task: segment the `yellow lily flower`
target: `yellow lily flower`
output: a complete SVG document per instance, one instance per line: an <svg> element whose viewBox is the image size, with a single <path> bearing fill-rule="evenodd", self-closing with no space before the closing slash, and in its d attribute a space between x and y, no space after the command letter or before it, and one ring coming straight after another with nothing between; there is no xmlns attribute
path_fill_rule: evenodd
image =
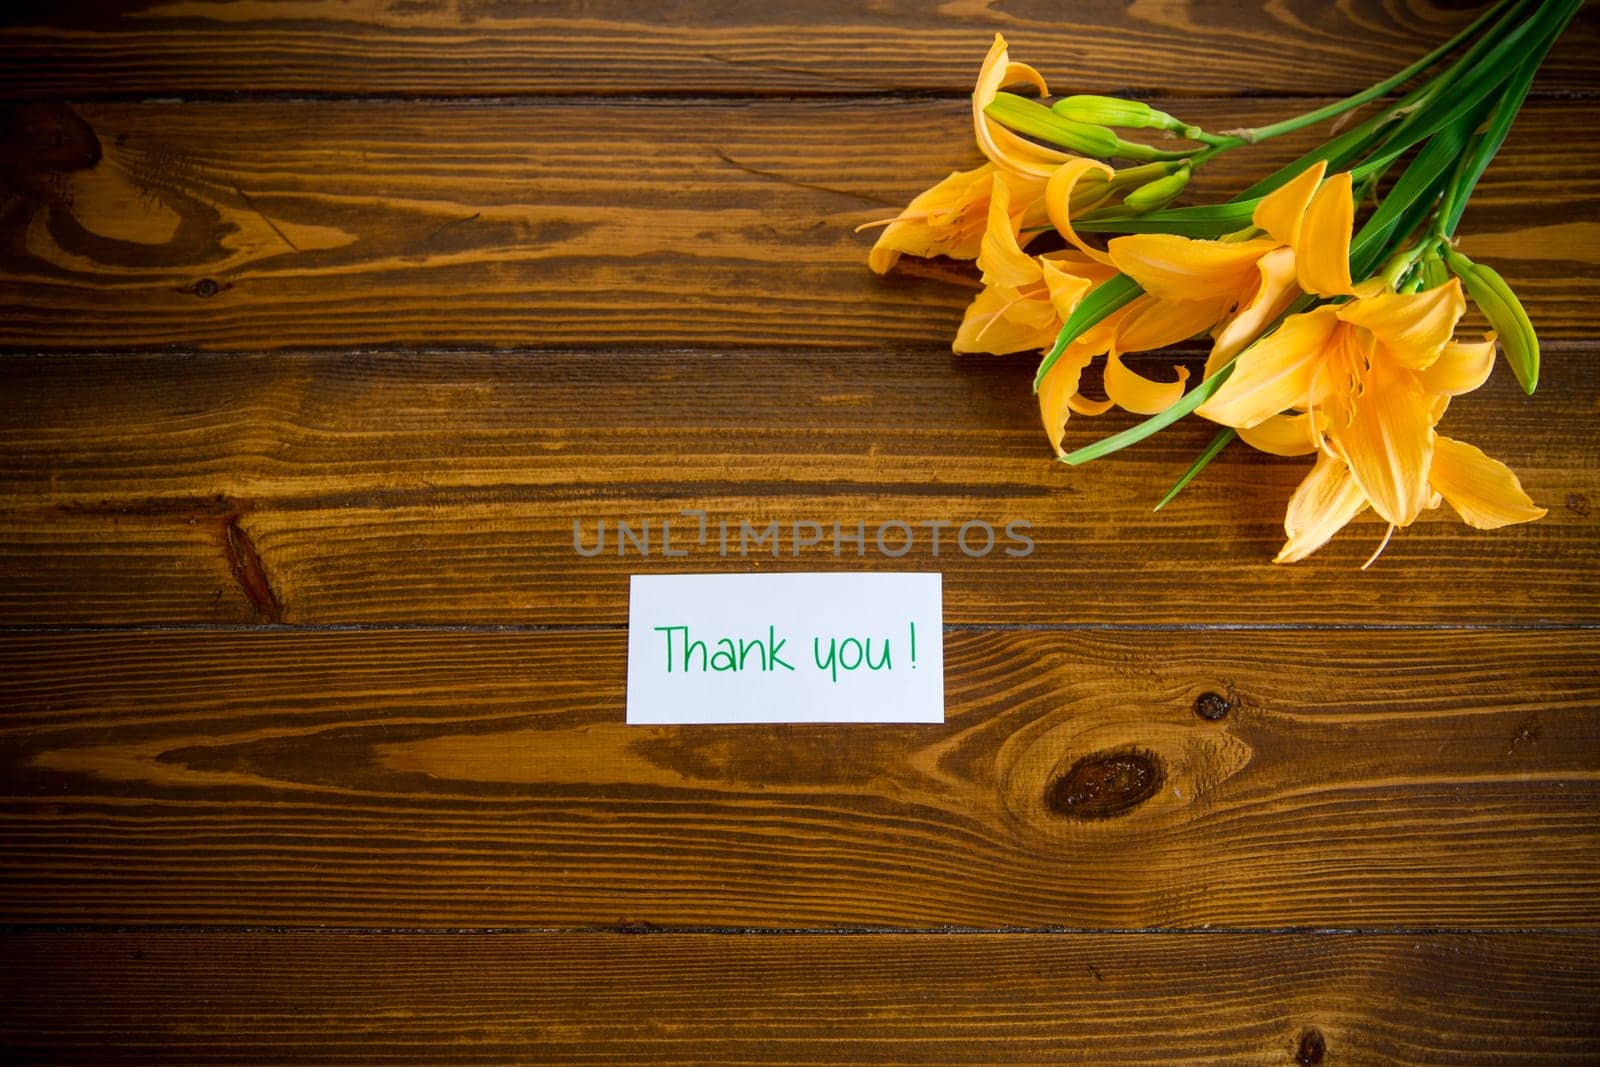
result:
<svg viewBox="0 0 1600 1067"><path fill-rule="evenodd" d="M1104 384L1110 402L1138 414L1155 414L1181 398L1189 374L1186 368L1175 364L1175 381L1155 382L1131 370L1121 361L1123 353L1153 350L1174 344L1214 327L1235 300L1231 288L1212 285L1191 290L1163 287L1140 296L1100 324L1095 336L1096 346L1077 355L1084 362L1103 351L1107 356ZM1045 204L1048 217L1064 238L1090 260L1113 272L1123 270L1115 255L1094 249L1082 240L1071 223L1077 187L1085 178L1103 182L1113 176L1110 168L1094 160L1077 158L1059 167L1046 185ZM1057 426L1053 415L1045 423L1059 449Z"/></svg>
<svg viewBox="0 0 1600 1067"><path fill-rule="evenodd" d="M1050 346L1066 319L1090 289L1113 275L1115 271L1070 251L1051 252L1037 257L1026 254L1019 244L1016 221L1011 214L1007 182L996 181L990 200L988 222L978 255L984 288L967 310L952 346L956 353L982 352L1000 354Z"/></svg>
<svg viewBox="0 0 1600 1067"><path fill-rule="evenodd" d="M957 259L973 259L979 254L995 186L1006 188L1009 202L1023 205L1015 220L1017 228L1036 226L1044 220L1041 200L1044 181L1017 177L1000 170L990 162L970 171L956 172L916 197L898 217L858 226L857 231L878 226L887 226L868 255L869 268L880 274L888 273L903 253L925 258L942 255Z"/></svg>
<svg viewBox="0 0 1600 1067"><path fill-rule="evenodd" d="M1467 443L1436 434L1433 439L1427 482L1431 494L1429 508L1437 507L1441 500L1448 501L1462 520L1472 527L1486 530L1539 519L1548 512L1534 505L1511 469ZM1284 522L1288 540L1273 562L1295 562L1311 554L1370 505L1347 463L1330 454L1323 453L1291 499Z"/></svg>
<svg viewBox="0 0 1600 1067"><path fill-rule="evenodd" d="M1171 235L1131 235L1113 239L1103 254L1085 244L1073 230L1069 207L1075 183L1101 166L1093 161L1081 160L1059 167L1045 189L1046 211L1055 227L1082 252L1132 277L1147 291L1115 318L1115 328L1097 338L1107 356L1105 385L1108 397L1119 406L1138 414L1156 414L1181 398L1189 374L1177 365L1175 381L1152 381L1126 367L1123 353L1158 349L1215 328L1217 337L1205 373L1212 374L1288 307L1303 286L1330 295L1349 292L1348 237L1353 209L1348 173L1324 181L1325 163L1318 163L1261 201L1252 220L1265 236L1239 241L1206 241ZM1282 449L1303 436L1291 421L1249 433L1257 441ZM1045 421L1058 450L1064 411L1057 402ZM1343 268L1338 253L1322 253L1332 240L1344 242ZM1098 351L1084 351L1073 362L1086 364Z"/></svg>
<svg viewBox="0 0 1600 1067"><path fill-rule="evenodd" d="M1075 157L1059 150L1036 144L1008 129L988 116L985 111L1004 86L1025 83L1034 86L1042 98L1049 95L1048 85L1037 70L1026 64L1009 61L1007 43L998 32L980 71L972 96L972 109L975 133L979 148L990 161L1008 173L1042 182L1049 179L1062 164Z"/></svg>
<svg viewBox="0 0 1600 1067"><path fill-rule="evenodd" d="M1345 463L1366 501L1393 526L1408 526L1428 503L1427 475L1432 455L1434 426L1452 390L1446 389L1460 359L1479 359L1474 346L1451 345L1451 334L1465 307L1458 279L1421 293L1396 293L1363 285L1363 296L1340 305L1325 305L1288 318L1276 331L1239 354L1230 379L1197 410L1205 418L1246 431L1292 412L1307 416L1301 424L1317 445ZM1449 350L1446 368L1427 375Z"/></svg>
<svg viewBox="0 0 1600 1067"><path fill-rule="evenodd" d="M1263 235L1243 240L1202 240L1167 234L1128 235L1110 240L1107 254L1118 269L1138 282L1148 295L1165 302L1207 300L1219 305L1215 343L1205 371L1209 377L1282 313L1302 290L1328 296L1349 294L1348 247L1353 211L1350 175L1346 171L1324 180L1326 162L1319 162L1267 196L1256 206L1251 221Z"/></svg>
<svg viewBox="0 0 1600 1067"><path fill-rule="evenodd" d="M979 72L972 99L974 130L978 145L990 162L972 170L955 172L915 198L898 217L858 226L857 231L878 226L887 226L868 255L869 268L882 275L892 268L902 253L924 257L939 255L971 260L979 254L993 189L1004 185L1018 230L1034 228L1045 220L1042 199L1047 179L1059 165L1073 156L1032 143L995 122L983 112L1004 86L1022 83L1033 85L1043 97L1049 90L1042 76L1031 66L1010 61L1005 40L998 34Z"/></svg>
<svg viewBox="0 0 1600 1067"><path fill-rule="evenodd" d="M1291 499L1284 524L1289 539L1275 561L1291 562L1308 556L1369 506L1390 524L1390 533L1413 522L1423 512L1447 500L1466 523L1484 530L1543 517L1509 469L1472 446L1437 434L1435 427L1452 397L1477 389L1493 369L1494 336L1481 343L1459 343L1450 339L1465 306L1458 279L1420 293L1393 293L1380 284L1355 287L1362 295L1342 305L1326 305L1287 319L1277 331L1242 352L1228 381L1197 412L1238 430L1247 443L1279 455L1318 453L1318 462Z"/></svg>

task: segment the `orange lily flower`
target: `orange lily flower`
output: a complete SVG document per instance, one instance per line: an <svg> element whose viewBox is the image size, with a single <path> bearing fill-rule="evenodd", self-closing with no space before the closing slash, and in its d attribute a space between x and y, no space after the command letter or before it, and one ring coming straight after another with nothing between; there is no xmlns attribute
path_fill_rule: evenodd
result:
<svg viewBox="0 0 1600 1067"><path fill-rule="evenodd" d="M1059 455L1061 430L1069 410L1083 410L1087 402L1066 406L1061 390L1070 383L1074 393L1080 372L1095 355L1107 355L1104 384L1110 402L1138 414L1154 414L1173 404L1183 393L1188 376L1187 368L1175 365L1176 379L1168 382L1151 381L1124 365L1122 353L1158 349L1184 340L1213 327L1227 311L1232 297L1204 289L1181 295L1146 293L1111 315L1062 354L1040 385L1042 415ZM1114 256L1084 243L1071 224L1078 184L1085 179L1107 181L1112 175L1110 168L1092 159L1075 159L1057 168L1046 187L1045 207L1052 224L1085 257L1113 274L1122 269ZM1067 379L1053 389L1046 389L1058 373ZM1045 409L1047 392L1052 403Z"/></svg>
<svg viewBox="0 0 1600 1067"><path fill-rule="evenodd" d="M880 274L888 273L903 253L925 258L941 255L957 259L974 259L980 251L995 187L1003 187L1008 194L1008 202L1037 203L1044 183L1013 177L989 162L975 169L954 173L913 199L902 214L892 219L862 225L857 231L875 226L887 226L867 256L869 268ZM1017 227L1037 225L1043 218L1042 210L1020 213L1015 220Z"/></svg>
<svg viewBox="0 0 1600 1067"><path fill-rule="evenodd" d="M1404 527L1414 520L1429 500L1427 477L1433 449L1433 427L1443 409L1426 373L1451 349L1453 363L1468 346L1450 345L1452 332L1465 307L1458 279L1421 293L1396 293L1363 285L1363 296L1340 305L1325 305L1287 319L1276 331L1239 354L1231 377L1198 411L1203 417L1247 432L1291 410L1302 415L1310 446L1324 448L1347 465L1365 499L1391 525ZM1264 436L1281 434L1282 420Z"/></svg>
<svg viewBox="0 0 1600 1067"><path fill-rule="evenodd" d="M1429 508L1437 507L1441 500L1448 501L1460 518L1470 526L1486 530L1542 518L1547 510L1534 505L1511 470L1472 445L1440 435L1433 436L1427 481L1431 494ZM1295 562L1311 554L1370 505L1346 462L1322 452L1314 467L1294 493L1286 512L1285 525L1288 540L1273 562Z"/></svg>
<svg viewBox="0 0 1600 1067"><path fill-rule="evenodd" d="M1342 305L1327 305L1287 319L1277 331L1242 352L1228 381L1197 412L1238 431L1246 443L1281 456L1319 452L1318 462L1292 498L1284 522L1289 539L1276 561L1302 560L1369 506L1394 528L1407 526L1423 512L1447 500L1467 524L1486 529L1543 517L1509 469L1472 446L1437 434L1434 429L1452 397L1479 388L1492 369L1495 341L1464 345L1450 339L1465 306L1458 279L1420 293L1393 293L1380 283L1357 287L1363 295Z"/></svg>
<svg viewBox="0 0 1600 1067"><path fill-rule="evenodd" d="M1465 486L1478 486L1501 503L1497 512L1476 498L1457 508L1469 522L1497 514L1509 523L1540 516L1508 470L1467 446L1446 445L1435 470L1440 438L1433 430L1451 397L1478 387L1492 368L1494 341L1476 345L1455 344L1451 338L1465 307L1459 278L1423 292L1396 293L1378 278L1353 287L1348 271L1352 210L1347 173L1324 182L1313 194L1263 200L1255 221L1294 255L1298 287L1318 294L1355 296L1345 303L1324 305L1286 319L1276 330L1238 353L1231 376L1196 412L1238 431L1248 444L1280 455L1321 451L1325 455L1291 504L1284 561L1303 557L1368 505L1394 528L1408 526L1442 494L1454 504ZM1303 175L1284 189L1303 184Z"/></svg>
<svg viewBox="0 0 1600 1067"><path fill-rule="evenodd" d="M976 138L980 149L989 160L1010 174L1043 182L1048 180L1062 164L1076 157L1062 151L1036 144L1008 129L984 113L1004 86L1025 83L1034 86L1042 98L1050 95L1047 84L1038 71L1029 65L1010 61L1006 41L998 32L979 73L972 97L972 109Z"/></svg>
<svg viewBox="0 0 1600 1067"><path fill-rule="evenodd" d="M956 353L982 352L1000 354L1050 346L1066 319L1089 290L1114 275L1114 270L1071 251L1050 252L1038 257L1027 255L1019 244L1016 221L1011 215L1008 186L1002 180L994 185L989 207L988 222L978 255L984 288L967 310L952 346Z"/></svg>
<svg viewBox="0 0 1600 1067"><path fill-rule="evenodd" d="M1087 159L1060 166L1045 189L1046 210L1054 226L1087 256L1133 277L1147 291L1061 355L1040 386L1041 413L1058 455L1067 414L1091 404L1080 399L1068 404L1082 370L1095 355L1106 353L1105 388L1110 401L1136 414L1157 414L1182 397L1189 373L1177 365L1175 381L1157 382L1135 372L1122 363L1122 353L1159 349L1216 328L1216 341L1205 372L1210 375L1288 307L1302 286L1330 294L1349 291L1347 242L1353 208L1348 173L1324 182L1325 164L1320 162L1262 200L1253 213L1253 223L1266 235L1241 241L1199 240L1173 235L1131 235L1113 239L1102 253L1085 244L1073 230L1070 209L1075 184L1098 167L1104 180L1112 172ZM1346 250L1342 271L1336 256L1319 255L1331 236L1343 233ZM1253 436L1260 438L1294 432L1294 423L1286 421L1266 427Z"/></svg>
<svg viewBox="0 0 1600 1067"><path fill-rule="evenodd" d="M1005 186L1017 230L1031 229L1045 221L1042 199L1048 177L1064 162L1075 157L1028 141L991 119L984 111L1004 86L1024 83L1034 86L1043 97L1049 94L1044 78L1030 65L1010 61L1006 41L998 34L979 72L972 98L975 137L988 162L973 170L956 172L915 198L903 213L893 219L864 224L860 229L887 226L869 254L869 267L880 274L888 272L902 254L972 259L979 254L994 189Z"/></svg>
<svg viewBox="0 0 1600 1067"><path fill-rule="evenodd" d="M1351 177L1346 171L1324 180L1326 162L1319 162L1267 196L1256 206L1251 219L1262 235L1242 240L1202 240L1167 234L1127 235L1109 241L1107 254L1116 267L1139 283L1149 296L1167 304L1205 300L1218 309L1211 325L1219 325L1205 375L1214 373L1287 308L1302 290L1328 296L1349 294L1348 242L1353 212Z"/></svg>

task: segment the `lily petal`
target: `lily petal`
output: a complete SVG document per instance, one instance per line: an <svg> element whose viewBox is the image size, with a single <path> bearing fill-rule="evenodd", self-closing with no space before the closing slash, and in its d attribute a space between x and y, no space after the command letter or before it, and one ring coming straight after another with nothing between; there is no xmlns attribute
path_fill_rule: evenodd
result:
<svg viewBox="0 0 1600 1067"><path fill-rule="evenodd" d="M995 181L991 193L986 228L983 235L977 260L985 285L1018 288L1040 281L1041 271L1036 260L1021 250L1010 212L1010 191L1003 181Z"/></svg>
<svg viewBox="0 0 1600 1067"><path fill-rule="evenodd" d="M1319 455L1316 464L1294 493L1287 508L1284 526L1289 539L1275 558L1276 563L1294 562L1304 558L1319 548L1367 507L1367 501L1343 462L1324 453Z"/></svg>
<svg viewBox="0 0 1600 1067"><path fill-rule="evenodd" d="M1071 200L1074 186L1087 175L1092 174L1102 178L1114 177L1113 169L1095 159L1082 157L1072 159L1053 170L1045 189L1044 200L1049 220L1065 239L1087 256L1099 263L1111 265L1112 261L1107 253L1086 244L1071 225Z"/></svg>
<svg viewBox="0 0 1600 1067"><path fill-rule="evenodd" d="M960 354L973 353L1006 354L1044 347L1052 343L1059 329L1059 322L1046 302L1027 298L1010 289L990 286L982 290L968 307L952 344L953 351Z"/></svg>
<svg viewBox="0 0 1600 1067"><path fill-rule="evenodd" d="M1339 323L1333 307L1327 305L1286 319L1276 331L1245 349L1237 358L1231 375L1212 397L1196 410L1202 417L1237 428L1250 428L1290 408L1306 405L1325 348Z"/></svg>
<svg viewBox="0 0 1600 1067"><path fill-rule="evenodd" d="M1095 283L1093 279L1064 270L1056 261L1042 256L1037 262L1047 288L1049 301L1058 319L1064 322L1073 312Z"/></svg>
<svg viewBox="0 0 1600 1067"><path fill-rule="evenodd" d="M1206 299L1166 300L1146 294L1127 305L1127 315L1120 320L1115 333L1115 347L1124 352L1150 351L1178 343L1203 333L1215 325L1227 309L1229 298L1225 296Z"/></svg>
<svg viewBox="0 0 1600 1067"><path fill-rule="evenodd" d="M1284 247L1267 253L1256 262L1259 280L1255 291L1218 333L1204 373L1208 378L1230 360L1285 310L1299 294L1293 248Z"/></svg>
<svg viewBox="0 0 1600 1067"><path fill-rule="evenodd" d="M1301 287L1308 292L1329 296L1350 294L1352 286L1349 263L1354 207L1351 174L1345 170L1325 180L1309 200L1295 244L1297 269Z"/></svg>
<svg viewBox="0 0 1600 1067"><path fill-rule="evenodd" d="M1050 95L1048 87L1042 75L1031 65L1015 61L1008 61L1006 71L1002 85L1014 85L1025 82L1033 86L1042 98Z"/></svg>
<svg viewBox="0 0 1600 1067"><path fill-rule="evenodd" d="M1484 342L1474 343L1447 342L1438 358L1428 367L1419 373L1419 380L1430 392L1446 396L1457 396L1475 390L1486 381L1493 369L1496 344L1494 333L1488 333Z"/></svg>
<svg viewBox="0 0 1600 1067"><path fill-rule="evenodd" d="M1173 365L1178 378L1171 382L1157 382L1146 378L1124 366L1118 349L1114 348L1108 352L1104 376L1104 385L1107 395L1116 405L1136 414L1153 415L1165 410L1182 397L1190 372L1181 365Z"/></svg>
<svg viewBox="0 0 1600 1067"><path fill-rule="evenodd" d="M1452 278L1444 285L1418 293L1398 293L1387 291L1353 300L1339 307L1341 320L1363 327L1372 333L1399 365L1418 370L1428 367L1438 358L1466 307L1459 279Z"/></svg>
<svg viewBox="0 0 1600 1067"><path fill-rule="evenodd" d="M1099 400L1092 400L1086 397L1080 392L1067 399L1067 405L1073 412L1087 416L1094 417L1102 415L1113 408L1115 404L1109 399Z"/></svg>
<svg viewBox="0 0 1600 1067"><path fill-rule="evenodd" d="M1040 384L1038 395L1041 418L1046 432L1057 455L1065 455L1062 445L1065 427L1071 411L1080 410L1072 401L1078 392L1081 373L1097 353L1084 346L1073 344L1061 353Z"/></svg>
<svg viewBox="0 0 1600 1067"><path fill-rule="evenodd" d="M981 68L972 96L973 121L977 142L985 156L1002 169L1026 176L1045 178L1072 156L1026 140L987 116L984 110L994 99L1003 86L1024 80L1039 89L1042 95L1048 94L1044 80L1030 66L1010 62L1005 39L997 33L995 40Z"/></svg>
<svg viewBox="0 0 1600 1067"><path fill-rule="evenodd" d="M1275 415L1255 426L1237 430L1239 437L1247 444L1260 451L1275 455L1289 457L1310 454L1320 448L1320 416L1315 420L1310 412L1293 415Z"/></svg>
<svg viewBox="0 0 1600 1067"><path fill-rule="evenodd" d="M1150 294L1170 300L1193 300L1229 296L1235 298L1254 280L1257 260L1277 246L1270 237L1234 242L1200 240L1169 234L1137 234L1115 238L1108 243L1108 254L1117 268L1134 279Z"/></svg>
<svg viewBox="0 0 1600 1067"><path fill-rule="evenodd" d="M1252 221L1256 227L1265 231L1279 244L1293 246L1298 240L1304 215L1325 174L1327 161L1320 160L1260 201L1253 212Z"/></svg>
<svg viewBox="0 0 1600 1067"><path fill-rule="evenodd" d="M1473 445L1441 436L1435 438L1435 447L1428 481L1451 505L1467 524L1479 529L1494 529L1505 525L1536 520L1547 514L1546 509L1536 507L1521 486L1517 476L1504 464L1486 455Z"/></svg>
<svg viewBox="0 0 1600 1067"><path fill-rule="evenodd" d="M1410 524L1428 504L1428 473L1433 454L1432 397L1423 390L1413 373L1381 361L1373 365L1361 394L1352 402L1349 425L1330 424L1328 441L1349 466L1352 475L1373 508L1389 523L1402 527Z"/></svg>

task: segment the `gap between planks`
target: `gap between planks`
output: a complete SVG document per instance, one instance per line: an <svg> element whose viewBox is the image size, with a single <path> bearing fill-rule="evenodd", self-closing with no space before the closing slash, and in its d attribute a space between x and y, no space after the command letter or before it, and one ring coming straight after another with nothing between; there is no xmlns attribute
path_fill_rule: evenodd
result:
<svg viewBox="0 0 1600 1067"><path fill-rule="evenodd" d="M1091 622L1025 623L952 622L943 624L944 632L969 633L1040 632L1049 633L1307 633L1360 632L1383 633L1426 632L1584 632L1600 629L1600 622L1555 622L1525 621L1497 623L1324 623L1312 622L1262 623L1098 623ZM244 634L390 633L532 634L543 633L619 633L628 631L627 622L585 624L539 623L464 624L382 623L142 624L0 625L0 636L93 634L188 633Z"/></svg>
<svg viewBox="0 0 1600 1067"><path fill-rule="evenodd" d="M662 925L642 921L602 925L547 926L412 926L242 925L162 923L0 923L0 938L25 935L166 934L177 936L301 936L305 935L358 936L422 935L427 936L586 936L610 934L620 937L726 936L836 938L879 937L972 937L976 936L1101 937L1134 935L1168 937L1247 936L1404 937L1437 936L1584 936L1594 934L1597 928L1564 926L1551 927L1393 926L1222 926L1209 924L1195 927L951 926L925 928L901 926L839 927Z"/></svg>

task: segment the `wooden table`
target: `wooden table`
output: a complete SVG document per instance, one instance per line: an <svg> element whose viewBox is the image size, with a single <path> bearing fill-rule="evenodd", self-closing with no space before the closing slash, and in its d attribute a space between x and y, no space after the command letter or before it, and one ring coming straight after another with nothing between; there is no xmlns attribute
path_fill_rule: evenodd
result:
<svg viewBox="0 0 1600 1067"><path fill-rule="evenodd" d="M1307 564L1274 568L1283 504L1305 465L1231 449L1165 513L1149 507L1210 436L1198 421L1081 470L1052 462L1030 399L1031 358L951 357L947 344L971 289L945 267L873 277L853 229L973 159L964 95L995 29L1065 91L1132 91L1210 125L1261 121L1364 86L1443 40L1471 14L1419 4L1049 4L687 5L361 2L87 4L67 0L8 17L0 38L4 157L0 496L2 1037L8 1061L188 1062L1200 1063L1593 1062L1600 1056L1600 461L1597 451L1600 22L1589 8L1559 47L1464 223L1465 248L1515 281L1545 338L1546 376L1530 400L1502 369L1443 426L1511 463L1549 517L1489 535L1437 516L1407 530L1362 574L1382 527L1363 520ZM680 570L933 569L945 574L946 725L629 728L623 724L627 575ZM854 557L578 556L572 523L661 521L688 508L737 522L1028 521L1037 548L1029 557ZM1299 147L1275 144L1220 168L1200 194L1232 190ZM1079 444L1127 420L1071 428Z"/></svg>

